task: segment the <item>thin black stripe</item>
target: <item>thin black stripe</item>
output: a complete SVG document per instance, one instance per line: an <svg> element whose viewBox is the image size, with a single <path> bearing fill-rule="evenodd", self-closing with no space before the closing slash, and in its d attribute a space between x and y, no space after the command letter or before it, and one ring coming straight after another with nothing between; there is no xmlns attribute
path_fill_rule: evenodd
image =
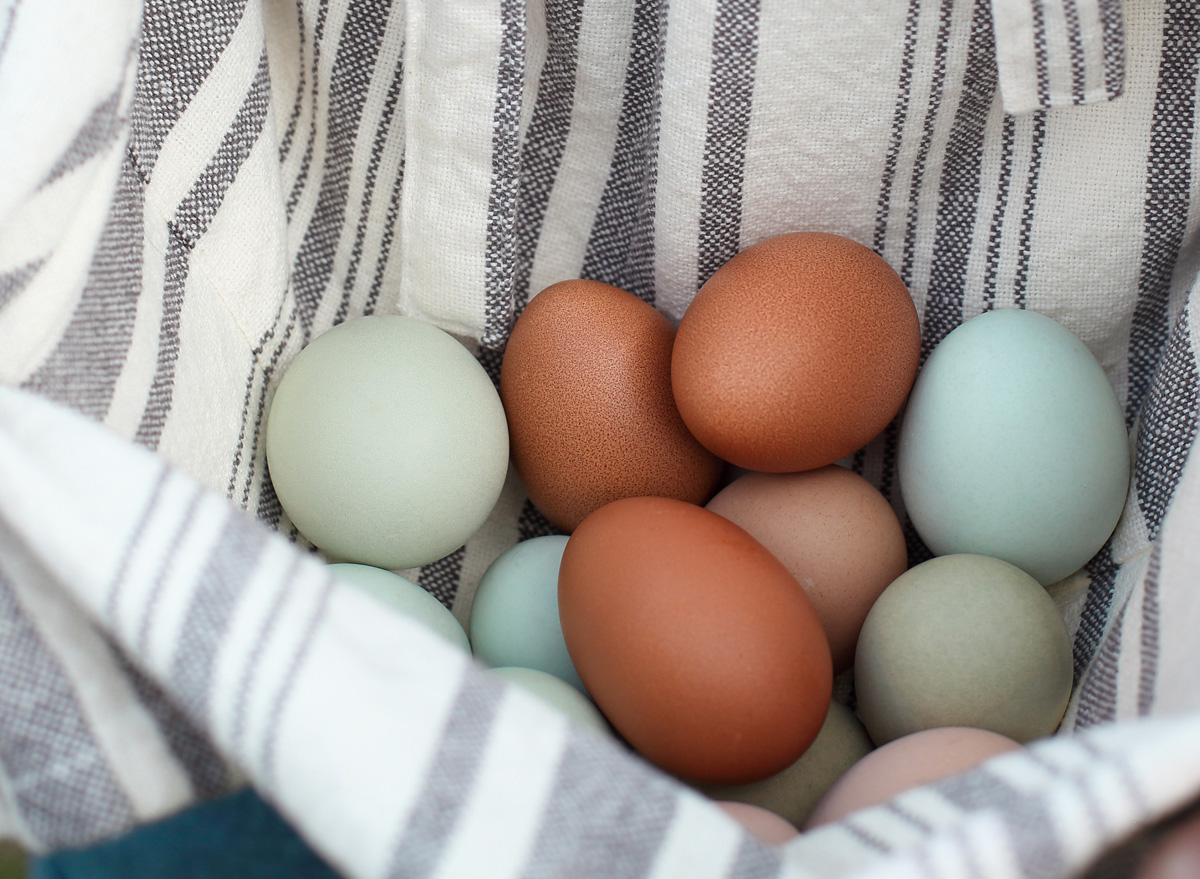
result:
<svg viewBox="0 0 1200 879"><path fill-rule="evenodd" d="M262 133L270 99L269 73L266 52L260 55L256 76L230 128L224 136L216 154L178 207L174 219L168 224L170 236L166 254L158 355L153 381L134 440L148 448L156 449L173 402L175 369L179 354L181 313L190 265L190 251L205 233L246 158Z"/></svg>
<svg viewBox="0 0 1200 879"><path fill-rule="evenodd" d="M405 160L402 154L392 186L379 253L372 282L363 308L364 314L373 314L382 288L383 277L388 264L394 239L403 188L405 168Z"/></svg>
<svg viewBox="0 0 1200 879"><path fill-rule="evenodd" d="M582 269L583 277L613 284L653 304L655 296L654 265L654 216L662 83L668 0L647 0L635 4L630 55L627 67L613 160L589 236Z"/></svg>
<svg viewBox="0 0 1200 879"><path fill-rule="evenodd" d="M1077 105L1085 102L1085 62L1080 19L1076 0L1062 0L1064 15L1066 22L1070 56L1071 60L1072 88L1072 102Z"/></svg>
<svg viewBox="0 0 1200 879"><path fill-rule="evenodd" d="M139 549L149 523L155 516L165 487L171 472L165 464L160 465L149 494L145 501L139 517L132 531L128 536L115 572L105 591L105 599L104 620L115 628L120 595L130 566Z"/></svg>
<svg viewBox="0 0 1200 879"><path fill-rule="evenodd" d="M314 213L306 228L292 271L292 284L305 339L313 332L312 322L331 279L335 254L346 221L351 175L362 113L387 21L386 9L369 0L361 0L350 4L340 35L328 89L329 101L322 175Z"/></svg>
<svg viewBox="0 0 1200 879"><path fill-rule="evenodd" d="M25 289L45 263L45 258L38 258L1 275L0 276L0 309L2 309L8 301L14 298Z"/></svg>
<svg viewBox="0 0 1200 879"><path fill-rule="evenodd" d="M1031 114L1033 126L1030 159L1022 205L1017 252L1017 263L1013 284L1013 296L1015 307L1025 308L1029 265L1032 257L1031 237L1046 131L1046 111L1038 111Z"/></svg>
<svg viewBox="0 0 1200 879"><path fill-rule="evenodd" d="M883 254L891 204L891 197L911 96L912 80L921 4L921 0L910 0L907 16L896 104L894 108L890 141L885 159L881 183L881 188L877 203L875 226L872 245L875 253Z"/></svg>
<svg viewBox="0 0 1200 879"><path fill-rule="evenodd" d="M163 548L164 563L155 574L154 581L142 604L142 615L134 642L138 653L142 655L147 653L152 622L168 576L176 557L179 548L192 525L197 510L204 495L199 486L192 486L191 494L175 529Z"/></svg>
<svg viewBox="0 0 1200 879"><path fill-rule="evenodd" d="M329 0L320 0L314 31L312 46L312 61L310 66L312 79L310 99L311 109L308 131L300 165L285 207L286 216L290 220L307 183L312 166L312 160L318 133L319 91L320 82L319 67Z"/></svg>
<svg viewBox="0 0 1200 879"><path fill-rule="evenodd" d="M520 314L533 292L529 288L531 271L546 212L565 149L574 105L574 91L583 8L583 0L567 0L547 6L545 11L548 53L540 73L533 110L520 155L520 188L517 196L515 258L513 285L514 314Z"/></svg>
<svg viewBox="0 0 1200 879"><path fill-rule="evenodd" d="M500 0L501 38L492 124L492 162L487 211L484 277L485 299L485 326L480 342L483 348L501 348L507 337L513 311L513 282L515 259L515 228L518 190L521 170L519 127L522 108L525 42L525 13L519 0Z"/></svg>
<svg viewBox="0 0 1200 879"><path fill-rule="evenodd" d="M1160 621L1159 580L1161 572L1162 543L1156 541L1151 548L1146 572L1142 580L1143 597L1140 645L1140 664L1138 690L1138 711L1141 716L1148 716L1153 709L1160 653Z"/></svg>
<svg viewBox="0 0 1200 879"><path fill-rule="evenodd" d="M298 126L303 104L307 72L305 60L306 48L306 27L303 4L299 3L296 5L297 25L297 54L298 74L296 92L285 130L280 142L279 153L279 163L283 163L290 151Z"/></svg>
<svg viewBox="0 0 1200 879"><path fill-rule="evenodd" d="M852 814L839 823L840 827L847 831L859 841L875 851L883 853L888 853L893 849L889 844L858 823L856 816Z"/></svg>
<svg viewBox="0 0 1200 879"><path fill-rule="evenodd" d="M257 401L252 424L251 445L241 502L242 509L248 509L251 490L255 484L256 470L259 454L259 450L264 438L267 408L266 404L267 390L298 323L294 310L268 363L262 367L262 381L258 388ZM278 511L273 519L265 515L262 504L264 498L260 497L257 518L273 526L277 521ZM264 490L269 488L277 512L278 503L274 496L274 491L268 479L264 476L262 483Z"/></svg>
<svg viewBox="0 0 1200 879"><path fill-rule="evenodd" d="M1123 92L1125 76L1125 50L1122 0L1098 0L1103 35L1104 69L1106 92L1109 98L1119 97Z"/></svg>
<svg viewBox="0 0 1200 879"><path fill-rule="evenodd" d="M697 289L717 270L738 252L741 234L742 200L747 140L749 132L757 54L759 15L759 0L721 0L718 7L713 32L699 222Z"/></svg>
<svg viewBox="0 0 1200 879"><path fill-rule="evenodd" d="M1015 130L1014 116L1004 113L1002 122L1001 141L1001 162L994 209L989 233L985 259L985 270L983 282L984 299L983 310L988 311L994 307L997 290L997 281L1004 226L1004 220L1007 209L1012 177Z"/></svg>
<svg viewBox="0 0 1200 879"><path fill-rule="evenodd" d="M1032 0L1031 5L1033 19L1035 63L1038 104L1044 108L1049 106L1049 81L1047 37L1045 25L1045 13L1044 4L1047 0Z"/></svg>

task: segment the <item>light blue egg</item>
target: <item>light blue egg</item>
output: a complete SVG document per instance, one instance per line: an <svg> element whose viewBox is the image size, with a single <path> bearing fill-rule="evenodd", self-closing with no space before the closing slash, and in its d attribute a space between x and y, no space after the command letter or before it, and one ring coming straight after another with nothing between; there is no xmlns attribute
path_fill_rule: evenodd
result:
<svg viewBox="0 0 1200 879"><path fill-rule="evenodd" d="M1033 312L1009 309L983 313L955 329L935 348L920 371L907 405L899 440L898 472L903 501L914 526L933 554L974 553L1000 558L1026 571L1045 586L1078 570L1101 548L1116 526L1126 498L1130 472L1129 443L1121 407L1101 365L1076 336L1051 318Z"/></svg>
<svg viewBox="0 0 1200 879"><path fill-rule="evenodd" d="M567 541L567 536L553 535L533 538L519 543L499 556L486 571L479 585L471 607L468 629L475 656L490 666L514 666L537 669L558 677L583 692L584 687L569 657L559 621L557 591L558 570Z"/></svg>
<svg viewBox="0 0 1200 879"><path fill-rule="evenodd" d="M422 623L445 638L456 646L469 653L470 647L466 633L457 619L438 599L420 586L393 572L370 566L348 563L337 563L326 566L338 579L362 589L398 611Z"/></svg>

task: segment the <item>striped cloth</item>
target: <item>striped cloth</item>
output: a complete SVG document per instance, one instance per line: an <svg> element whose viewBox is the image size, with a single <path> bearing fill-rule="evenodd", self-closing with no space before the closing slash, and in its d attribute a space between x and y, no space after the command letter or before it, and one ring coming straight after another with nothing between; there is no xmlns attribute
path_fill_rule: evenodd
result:
<svg viewBox="0 0 1200 879"><path fill-rule="evenodd" d="M89 843L252 780L330 862L350 877L1050 877L1116 874L1125 844L1200 796L1200 650L1191 625L1200 620L1200 472L1189 464L1200 403L1193 293L1200 267L1196 132L1200 10L1191 0L526 0L0 0L0 738L0 830L38 851ZM345 318L382 311L415 315L457 334L495 376L513 316L546 284L577 275L621 285L677 320L700 283L742 246L795 228L840 232L873 247L909 284L922 320L925 353L964 319L994 307L1049 313L1077 333L1102 362L1125 410L1135 465L1128 506L1115 534L1083 571L1050 588L1073 632L1076 688L1057 737L773 849L755 842L712 805L626 753L486 675L428 633L331 580L286 519L264 473L262 422L281 371L308 341ZM507 546L550 529L511 477L489 522L463 549L409 574L465 619L481 572ZM900 508L894 427L849 461Z"/></svg>

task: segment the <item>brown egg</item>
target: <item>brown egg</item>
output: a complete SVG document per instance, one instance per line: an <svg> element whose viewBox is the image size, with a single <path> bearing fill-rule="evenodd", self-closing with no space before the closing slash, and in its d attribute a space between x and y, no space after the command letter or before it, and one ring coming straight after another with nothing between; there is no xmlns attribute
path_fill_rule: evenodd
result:
<svg viewBox="0 0 1200 879"><path fill-rule="evenodd" d="M744 528L782 562L806 590L815 607L829 640L836 674L852 667L859 632L871 607L883 590L907 569L907 549L902 528L889 503L875 487L854 472L838 465L792 474L749 473L740 477L716 494L706 507Z"/></svg>
<svg viewBox="0 0 1200 879"><path fill-rule="evenodd" d="M907 790L942 779L974 767L994 756L1017 750L1022 746L1015 741L992 731L965 727L943 727L919 731L895 740L872 751L840 777L819 802L805 825L805 830L838 821L852 812L878 805Z"/></svg>
<svg viewBox="0 0 1200 879"><path fill-rule="evenodd" d="M796 232L767 239L742 251L714 273L698 292L681 320L672 356L672 382L676 402L685 423L702 444L722 458L749 470L793 473L830 464L861 447L879 433L900 410L913 383L918 365L920 333L916 310L904 283L880 256L850 239L828 233Z"/></svg>
<svg viewBox="0 0 1200 879"><path fill-rule="evenodd" d="M614 501L586 517L567 542L559 571L558 602L563 634L571 659L589 694L628 743L650 761L681 778L718 784L741 784L774 774L794 762L819 734L832 696L832 671L828 645L811 602L783 565L741 528L702 507L671 499L644 497Z"/></svg>
<svg viewBox="0 0 1200 879"><path fill-rule="evenodd" d="M514 325L502 362L500 394L508 419L512 457L530 499L554 525L569 532L590 512L611 500L653 494L702 504L713 492L723 464L688 432L675 406L670 385L670 361L674 330L668 318L645 302L620 288L587 280L569 280L550 286L533 299Z"/></svg>

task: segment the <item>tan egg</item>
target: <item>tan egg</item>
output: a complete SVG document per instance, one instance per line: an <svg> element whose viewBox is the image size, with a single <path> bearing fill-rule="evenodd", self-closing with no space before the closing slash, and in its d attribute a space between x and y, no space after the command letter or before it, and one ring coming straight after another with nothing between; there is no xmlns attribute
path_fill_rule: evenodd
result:
<svg viewBox="0 0 1200 879"><path fill-rule="evenodd" d="M900 411L917 373L921 334L915 307L904 283L883 259L866 247L839 235L798 231L769 238L742 251L714 273L700 289L681 320L672 355L672 386L683 421L702 444L721 458L753 471L792 472L828 465L867 444Z"/></svg>
<svg viewBox="0 0 1200 879"><path fill-rule="evenodd" d="M748 473L736 479L711 499L706 507L744 528L778 558L807 591L829 639L836 674L852 667L859 632L872 605L887 586L907 569L906 545L901 525L886 498L864 478L841 466L834 465L795 474Z"/></svg>
<svg viewBox="0 0 1200 879"><path fill-rule="evenodd" d="M924 785L972 768L992 757L1019 749L1021 745L1005 736L986 730L964 727L944 727L923 730L895 740L874 750L853 766L833 785L817 805L804 826L809 829L838 821L853 812L883 803L906 790Z"/></svg>
<svg viewBox="0 0 1200 879"><path fill-rule="evenodd" d="M688 432L675 406L670 385L670 359L675 330L664 314L626 291L594 281L570 279L551 286L535 296L514 325L502 363L499 393L507 415L513 461L533 504L556 526L569 533L588 513L615 499L636 496L662 496L702 504L713 492L723 464Z"/></svg>

